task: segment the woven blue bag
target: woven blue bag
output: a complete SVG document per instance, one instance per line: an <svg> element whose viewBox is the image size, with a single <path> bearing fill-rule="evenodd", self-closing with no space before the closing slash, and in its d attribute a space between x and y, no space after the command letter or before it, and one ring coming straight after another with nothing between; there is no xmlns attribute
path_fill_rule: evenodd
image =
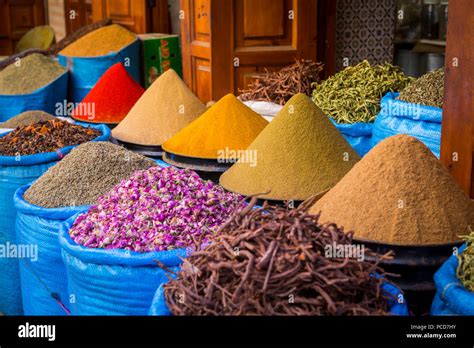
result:
<svg viewBox="0 0 474 348"><path fill-rule="evenodd" d="M59 160L60 160L76 146L68 146L55 152L21 156L0 156L0 246L7 250L13 251L17 249L15 229L16 215L13 198L16 190L23 186L32 182L38 178ZM0 296L0 313L7 315L20 315L23 313L22 306L18 257L0 257ZM107 141L110 137L110 129L104 125L89 126L98 129L102 132L102 135L92 141ZM2 137L9 133L5 133L0 135ZM7 256L12 255L11 251Z"/></svg>
<svg viewBox="0 0 474 348"><path fill-rule="evenodd" d="M82 101L84 98L108 69L115 64L121 62L132 77L139 83L141 82L141 77L140 43L138 39L118 52L112 52L108 55L93 57L71 57L58 54L59 63L70 70L69 94L69 100L76 103Z"/></svg>
<svg viewBox="0 0 474 348"><path fill-rule="evenodd" d="M37 250L37 260L27 259L19 259L23 308L25 315L63 315L67 314L64 308L68 302L68 295L66 269L63 263L59 243L59 229L63 222L76 214L87 211L88 206L56 208L45 208L31 204L24 199L24 194L32 184L29 184L18 189L15 194L14 202L17 213L16 228L17 243L21 245L35 246Z"/></svg>
<svg viewBox="0 0 474 348"><path fill-rule="evenodd" d="M442 119L442 109L430 106L410 103L396 99L400 93L395 93L389 92L381 99L381 111L377 116L374 124L372 140L373 146L388 137L399 134L406 134L414 137L418 139L422 142L439 158L440 154L441 125Z"/></svg>
<svg viewBox="0 0 474 348"><path fill-rule="evenodd" d="M60 229L60 242L63 260L67 271L69 294L72 301L70 305L71 314L76 315L147 315L156 289L162 284L168 281L167 272L158 266L156 261L160 261L165 267L173 272L177 272L182 262L182 258L186 257L189 252L185 249L179 249L170 251L139 253L131 251L115 249L110 250L88 248L77 244L69 237L69 230L78 216L74 216L65 222Z"/></svg>
<svg viewBox="0 0 474 348"><path fill-rule="evenodd" d="M437 291L431 309L431 315L441 316L442 315L455 315L474 316L474 293L469 291L462 285L457 276L456 271L458 264L458 256L452 255L435 274L434 280ZM463 252L467 245L464 245L458 252Z"/></svg>
<svg viewBox="0 0 474 348"><path fill-rule="evenodd" d="M409 314L408 307L405 299L404 299L402 291L396 286L390 283L385 282L382 285L381 289L391 298L388 302L389 308L390 313L395 316L408 316ZM149 315L154 316L168 316L172 315L165 301L163 285L161 285L157 290L154 297L149 311Z"/></svg>
<svg viewBox="0 0 474 348"><path fill-rule="evenodd" d="M358 154L362 157L371 150L372 146L372 141L373 123L363 123L363 122L351 124L344 124L336 123L330 116L329 118L332 122Z"/></svg>
<svg viewBox="0 0 474 348"><path fill-rule="evenodd" d="M0 95L0 122L4 122L17 115L26 111L33 110L41 110L54 115L56 114L56 103L63 103L67 98L68 79L69 75L67 71L53 81L32 93L19 95Z"/></svg>

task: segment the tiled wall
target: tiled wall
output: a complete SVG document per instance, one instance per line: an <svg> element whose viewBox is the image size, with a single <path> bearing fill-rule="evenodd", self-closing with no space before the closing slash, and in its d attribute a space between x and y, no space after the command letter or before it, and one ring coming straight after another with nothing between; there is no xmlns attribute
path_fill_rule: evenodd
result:
<svg viewBox="0 0 474 348"><path fill-rule="evenodd" d="M379 64L393 61L395 21L396 17L395 0L337 0L336 27L336 67L338 71L342 69L347 65L355 65L366 58L372 64Z"/></svg>

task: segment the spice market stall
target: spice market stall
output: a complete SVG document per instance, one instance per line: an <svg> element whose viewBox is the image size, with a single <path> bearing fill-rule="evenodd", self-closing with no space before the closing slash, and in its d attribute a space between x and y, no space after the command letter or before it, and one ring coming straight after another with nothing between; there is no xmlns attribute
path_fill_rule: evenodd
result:
<svg viewBox="0 0 474 348"><path fill-rule="evenodd" d="M268 1L269 12L261 2L181 0L181 33L132 33L131 27L140 27L139 18L121 22L119 16L83 27L48 48L30 48L0 62L0 246L22 247L31 253L23 257L0 257L0 313L9 316L115 315L136 316L369 316L472 315L474 311L474 188L473 48L463 30L474 32L474 4L466 0L450 1L447 37L442 22L435 40L435 23L427 24L428 0L361 1L358 9L348 0L308 0L306 12L302 1ZM372 6L380 21L375 25L368 20L358 32L351 25ZM412 66L401 58L419 56L424 62ZM426 60L443 56L444 66ZM295 19L285 14L298 9ZM447 11L447 5L439 4L438 11Z"/></svg>

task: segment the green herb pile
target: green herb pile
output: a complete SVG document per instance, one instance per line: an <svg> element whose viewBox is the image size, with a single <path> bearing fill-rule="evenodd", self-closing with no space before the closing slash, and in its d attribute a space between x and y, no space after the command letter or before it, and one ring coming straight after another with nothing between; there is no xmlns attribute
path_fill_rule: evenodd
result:
<svg viewBox="0 0 474 348"><path fill-rule="evenodd" d="M387 63L381 65L371 66L369 62L365 60L354 66L348 67L319 84L315 83L312 98L316 105L337 122L342 123L373 122L380 109L380 101L384 94L390 91L393 92L399 91L406 87L413 79L402 72L400 68Z"/></svg>

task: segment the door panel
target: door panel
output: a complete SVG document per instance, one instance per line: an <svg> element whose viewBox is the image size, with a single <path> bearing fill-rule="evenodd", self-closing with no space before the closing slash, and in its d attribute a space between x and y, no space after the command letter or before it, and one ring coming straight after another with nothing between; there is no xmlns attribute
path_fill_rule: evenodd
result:
<svg viewBox="0 0 474 348"><path fill-rule="evenodd" d="M1 54L4 55L13 53L16 43L26 32L35 27L45 24L45 15L44 0L0 0L0 10L2 14L0 26Z"/></svg>
<svg viewBox="0 0 474 348"><path fill-rule="evenodd" d="M298 58L316 60L316 0L181 0L181 7L185 16L181 23L183 62L183 73L185 81L203 101L216 100L230 92L239 94L239 89L245 88L255 75L264 72L265 67L272 71L291 64ZM202 63L200 59L209 60L211 71L205 74L206 78L196 69L196 62ZM208 95L209 88L211 92L209 99L202 99Z"/></svg>
<svg viewBox="0 0 474 348"><path fill-rule="evenodd" d="M146 4L145 0L92 0L92 14L94 22L107 18L111 18L114 22L123 26L136 33L145 33L147 28L146 11Z"/></svg>

